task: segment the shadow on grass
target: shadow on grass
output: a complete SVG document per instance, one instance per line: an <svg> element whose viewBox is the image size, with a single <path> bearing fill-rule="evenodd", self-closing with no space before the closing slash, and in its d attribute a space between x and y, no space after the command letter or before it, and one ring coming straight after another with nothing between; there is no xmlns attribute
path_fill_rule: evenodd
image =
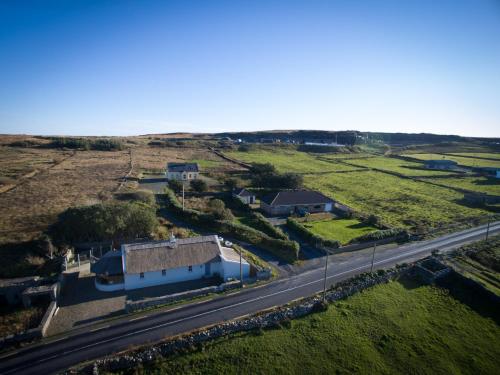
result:
<svg viewBox="0 0 500 375"><path fill-rule="evenodd" d="M397 283L398 281L405 289L410 290L416 289L426 285L417 277L409 276L407 275L403 275L397 279Z"/></svg>
<svg viewBox="0 0 500 375"><path fill-rule="evenodd" d="M493 319L498 324L500 324L500 298L478 286L477 284L452 272L450 275L438 280L437 285L448 290L451 296L462 303L468 306L482 316Z"/></svg>

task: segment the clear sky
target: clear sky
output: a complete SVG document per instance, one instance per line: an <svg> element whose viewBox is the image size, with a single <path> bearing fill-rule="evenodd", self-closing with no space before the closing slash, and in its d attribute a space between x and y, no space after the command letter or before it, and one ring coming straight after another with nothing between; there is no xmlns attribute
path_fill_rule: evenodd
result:
<svg viewBox="0 0 500 375"><path fill-rule="evenodd" d="M182 131L207 132L273 129L308 129L404 132L427 132L476 136L500 136L500 0L433 0L257 1L188 1L104 1L53 1L1 0L0 5L0 133L68 134L75 135L127 135Z"/></svg>

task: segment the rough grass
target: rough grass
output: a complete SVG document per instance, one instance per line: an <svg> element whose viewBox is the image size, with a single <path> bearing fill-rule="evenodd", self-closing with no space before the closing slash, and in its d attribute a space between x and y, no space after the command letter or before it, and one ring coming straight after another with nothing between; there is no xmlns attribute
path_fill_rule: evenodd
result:
<svg viewBox="0 0 500 375"><path fill-rule="evenodd" d="M312 189L318 190L361 212L373 214L381 217L384 222L392 226L404 226L409 228L417 226L428 227L436 227L442 224L446 224L485 214L484 210L477 208L470 208L460 204L464 195L453 190L424 183L401 178L374 171L356 172L305 176L305 185Z"/></svg>
<svg viewBox="0 0 500 375"><path fill-rule="evenodd" d="M279 172L311 173L344 171L356 169L351 167L318 159L313 155L306 153L293 150L276 148L276 150L263 150L259 149L246 152L227 152L227 156L249 163L270 163L274 165Z"/></svg>
<svg viewBox="0 0 500 375"><path fill-rule="evenodd" d="M478 152L474 153L450 153L450 155L462 156L463 157L472 157L495 159L500 161L500 153L486 153L488 152L481 153Z"/></svg>
<svg viewBox="0 0 500 375"><path fill-rule="evenodd" d="M311 232L327 239L336 240L340 241L340 243L344 245L348 243L353 239L360 236L378 230L375 227L362 223L356 219L331 219L329 220L325 220L306 222L302 222L303 225L311 231Z"/></svg>
<svg viewBox="0 0 500 375"><path fill-rule="evenodd" d="M485 160L474 158L455 156L437 154L427 153L419 153L415 154L411 154L405 155L411 157L422 160L438 160L443 159L456 161L460 165L472 167L500 167L500 161L489 160Z"/></svg>
<svg viewBox="0 0 500 375"><path fill-rule="evenodd" d="M2 306L0 309L0 337L1 337L22 332L35 327L39 324L44 314L47 307L46 305L41 305L39 306L32 306L28 308L18 307L10 307Z"/></svg>
<svg viewBox="0 0 500 375"><path fill-rule="evenodd" d="M485 317L451 297L444 289L394 282L378 286L331 306L328 311L292 321L291 327L264 331L258 334L244 334L218 340L193 352L177 355L143 368L130 369L127 373L146 374L237 374L354 374L494 374L498 373L498 359L500 355L500 329L493 320Z"/></svg>
<svg viewBox="0 0 500 375"><path fill-rule="evenodd" d="M452 187L464 189L482 193L486 193L494 195L500 195L500 179L483 177L469 177L453 178L426 178L425 180Z"/></svg>

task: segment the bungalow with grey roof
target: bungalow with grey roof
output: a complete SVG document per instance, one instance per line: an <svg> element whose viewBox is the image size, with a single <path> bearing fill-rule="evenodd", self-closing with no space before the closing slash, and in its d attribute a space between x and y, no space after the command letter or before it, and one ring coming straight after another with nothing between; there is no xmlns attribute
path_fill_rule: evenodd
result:
<svg viewBox="0 0 500 375"><path fill-rule="evenodd" d="M263 211L271 215L289 215L295 213L307 213L328 212L332 210L334 201L326 196L319 192L306 190L295 190L293 191L281 191L266 195L261 200L261 204L260 206Z"/></svg>

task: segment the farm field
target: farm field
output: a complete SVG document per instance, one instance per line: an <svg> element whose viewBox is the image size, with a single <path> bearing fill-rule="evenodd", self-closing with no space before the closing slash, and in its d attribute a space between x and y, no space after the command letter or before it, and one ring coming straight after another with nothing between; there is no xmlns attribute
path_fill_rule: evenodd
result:
<svg viewBox="0 0 500 375"><path fill-rule="evenodd" d="M307 221L301 223L313 233L332 240L338 240L343 245L348 244L352 239L377 230L377 228L363 223L355 219L328 219L330 220Z"/></svg>
<svg viewBox="0 0 500 375"><path fill-rule="evenodd" d="M362 167L376 168L398 173L408 176L433 176L454 175L458 174L451 171L444 171L430 170L425 168L422 163L405 161L400 159L388 157L371 157L373 158L355 159L346 160L348 163Z"/></svg>
<svg viewBox="0 0 500 375"><path fill-rule="evenodd" d="M450 151L449 155L457 156L461 157L478 158L486 158L498 160L500 161L500 153L452 153Z"/></svg>
<svg viewBox="0 0 500 375"><path fill-rule="evenodd" d="M425 178L425 180L437 183L448 186L484 193L495 195L500 195L500 180L494 178L478 177L462 177L460 178Z"/></svg>
<svg viewBox="0 0 500 375"><path fill-rule="evenodd" d="M397 177L374 171L316 175L305 175L305 186L319 191L361 212L372 213L381 217L383 221L391 226L411 228L420 227L427 228L486 214L485 210L463 206L459 203L463 198L463 194L449 189Z"/></svg>
<svg viewBox="0 0 500 375"><path fill-rule="evenodd" d="M408 154L402 156L406 156L422 160L434 160L443 159L456 161L460 165L472 167L500 167L500 161L489 160L485 160L474 158L463 157L457 156L449 156L447 155L422 153L423 154Z"/></svg>
<svg viewBox="0 0 500 375"><path fill-rule="evenodd" d="M497 374L500 352L500 329L493 319L484 316L452 297L446 290L430 286L422 286L409 281L380 285L365 291L346 300L331 304L329 310L292 321L288 327L236 335L214 341L187 353L174 355L150 365L129 370L123 374L218 374L222 373L325 374L348 374L352 373L369 374L400 374L404 373L437 374L461 373L466 374Z"/></svg>
<svg viewBox="0 0 500 375"><path fill-rule="evenodd" d="M355 168L327 161L321 160L310 154L291 150L278 149L274 150L263 150L259 149L246 152L226 152L225 154L230 157L236 159L249 163L270 163L274 165L279 172L309 173L326 172L346 171L356 169Z"/></svg>

